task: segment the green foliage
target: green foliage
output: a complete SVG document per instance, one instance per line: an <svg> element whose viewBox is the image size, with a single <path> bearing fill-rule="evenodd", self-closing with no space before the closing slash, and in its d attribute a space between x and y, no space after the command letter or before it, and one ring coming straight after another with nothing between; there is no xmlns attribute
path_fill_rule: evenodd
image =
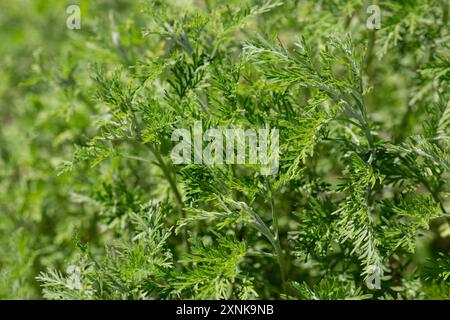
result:
<svg viewBox="0 0 450 320"><path fill-rule="evenodd" d="M36 278L43 283L43 297L49 299L145 299L162 297L167 289L165 285L165 275L173 269L172 254L166 247L166 242L171 234L170 230L163 227L164 210L162 206L151 204L142 208L140 212L131 214L130 221L133 232L116 243L107 247L101 261L97 261L89 247L79 243L80 256L76 260L76 264L69 265L64 275L56 270L50 270L46 273L42 273Z"/></svg>
<svg viewBox="0 0 450 320"><path fill-rule="evenodd" d="M200 299L225 299L235 294L238 299L246 299L254 297L257 295L253 288L252 278L241 274L239 268L239 264L246 254L246 247L244 243L230 240L218 235L218 245L205 245L201 243L193 243L195 248L190 256L182 260L181 263L193 266L184 271L178 272L174 275L173 285L175 292L178 297L186 297Z"/></svg>
<svg viewBox="0 0 450 320"><path fill-rule="evenodd" d="M449 224L450 110L449 1L422 0L406 1L381 1L381 30L367 30L367 1L233 1L102 1L81 3L81 30L66 30L66 1L3 0L0 5L0 35L8 45L0 47L5 70L0 76L0 298L101 299L450 299L450 229ZM279 171L273 175L261 175L261 164L173 164L169 155L176 142L170 140L175 129L191 129L200 120L204 131L210 128L247 129L275 128L279 130ZM381 287L369 286L375 274Z"/></svg>
<svg viewBox="0 0 450 320"><path fill-rule="evenodd" d="M363 294L360 288L355 288L355 284L346 279L330 278L322 279L314 288L310 288L306 283L301 284L293 283L293 287L299 292L300 297L304 299L315 300L319 300L323 299L328 300L332 300L336 299L343 300L359 300L371 298L371 294Z"/></svg>

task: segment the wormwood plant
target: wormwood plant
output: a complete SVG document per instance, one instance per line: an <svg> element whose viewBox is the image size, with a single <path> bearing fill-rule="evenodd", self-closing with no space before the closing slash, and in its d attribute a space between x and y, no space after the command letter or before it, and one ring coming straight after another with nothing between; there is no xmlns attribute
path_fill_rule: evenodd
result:
<svg viewBox="0 0 450 320"><path fill-rule="evenodd" d="M43 192L56 198L37 206L33 200L19 194L38 178L19 176L19 182L12 180L20 165L9 157L16 128L30 117L17 111L12 117L13 124L0 134L3 173L8 179L0 184L1 191L16 193L13 204L24 203L23 213L6 204L7 216L0 218L1 231L13 230L20 250L2 246L14 254L0 253L0 288L3 296L20 297L25 285L15 282L21 272L27 272L27 287L37 283L45 299L250 299L259 298L314 299L450 299L449 207L450 125L449 81L450 77L448 0L378 1L382 13L381 30L366 29L367 1L206 1L202 2L154 1L138 4L128 1L82 8L83 28L78 31L69 31L54 53L36 53L32 71L20 79L26 97L14 94L15 103L24 103L47 129L43 137L22 136L27 146L43 145L44 150L30 156L34 162L51 159L57 172L40 174ZM173 164L170 155L173 147L172 134L178 128L191 129L200 120L204 128L279 129L279 171L273 175L262 175L260 164ZM23 225L32 204L37 227ZM30 166L31 175L40 175L38 163ZM37 253L32 238L38 238L43 247ZM56 147L50 148L45 144L56 137ZM2 92L2 104L9 97ZM11 290L13 282L21 290ZM10 240L1 236L2 245ZM32 133L40 127L27 129Z"/></svg>

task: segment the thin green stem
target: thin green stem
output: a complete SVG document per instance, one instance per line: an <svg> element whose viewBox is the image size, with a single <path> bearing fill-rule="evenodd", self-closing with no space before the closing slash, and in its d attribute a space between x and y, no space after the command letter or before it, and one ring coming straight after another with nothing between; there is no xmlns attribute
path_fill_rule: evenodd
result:
<svg viewBox="0 0 450 320"><path fill-rule="evenodd" d="M181 194L178 189L177 184L168 166L165 162L160 153L152 145L144 144L149 148L151 152L155 157L158 165L161 169L165 178L169 183L171 189L175 197L175 200L177 204L177 207L180 218L185 218L185 214L183 208L184 206ZM131 105L130 101L127 106L131 113L132 119L136 133L136 139L141 143L143 142L140 124ZM190 246L185 229L182 229L181 233L183 241L188 253L192 252L191 251Z"/></svg>
<svg viewBox="0 0 450 320"><path fill-rule="evenodd" d="M164 176L169 183L171 189L175 197L175 200L177 204L177 207L180 218L185 219L184 205L181 194L178 188L174 177L171 171L160 154L152 145L148 145L152 153L155 157L157 161L158 165L162 171ZM187 235L185 229L182 229L182 234L183 242L186 247L188 253L192 252L191 251L190 245L187 239Z"/></svg>
<svg viewBox="0 0 450 320"><path fill-rule="evenodd" d="M271 207L272 221L274 236L274 248L276 252L281 274L283 289L286 293L286 267L285 263L284 254L281 248L281 245L279 233L279 229L278 216L276 212L275 201L270 183L266 179L266 183L270 193L270 201Z"/></svg>

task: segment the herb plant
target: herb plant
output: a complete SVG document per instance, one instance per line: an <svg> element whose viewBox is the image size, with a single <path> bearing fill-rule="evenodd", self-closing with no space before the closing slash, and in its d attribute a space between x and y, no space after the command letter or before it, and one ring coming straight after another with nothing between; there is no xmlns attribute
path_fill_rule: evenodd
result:
<svg viewBox="0 0 450 320"><path fill-rule="evenodd" d="M3 0L0 5L0 30L4 68L0 90L0 298L91 299L450 299L449 169L450 165L450 28L448 0L366 1L362 0L168 1L112 1L80 2L81 28L67 30L65 1ZM275 175L262 175L261 164L174 164L171 158L173 131L180 128L192 129L198 120L207 128L277 129L279 133L279 168ZM380 29L368 28L368 5L377 5L381 12Z"/></svg>

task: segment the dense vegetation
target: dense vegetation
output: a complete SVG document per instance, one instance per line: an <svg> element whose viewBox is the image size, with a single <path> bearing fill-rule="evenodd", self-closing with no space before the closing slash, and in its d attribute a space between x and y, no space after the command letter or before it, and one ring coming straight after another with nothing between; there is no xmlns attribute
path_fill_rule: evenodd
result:
<svg viewBox="0 0 450 320"><path fill-rule="evenodd" d="M401 0L393 1L329 0L239 1L231 0L113 1L1 0L0 5L0 125L0 298L97 299L279 299L450 299L449 167L450 163L450 26L448 0ZM200 119L204 128L277 128L279 132L279 171L274 175L261 175L260 164L174 165L169 154L174 146L171 136L176 128L192 128ZM66 8L73 3L81 7L81 29L68 29ZM368 6L374 4L381 8L380 29L367 28Z"/></svg>

